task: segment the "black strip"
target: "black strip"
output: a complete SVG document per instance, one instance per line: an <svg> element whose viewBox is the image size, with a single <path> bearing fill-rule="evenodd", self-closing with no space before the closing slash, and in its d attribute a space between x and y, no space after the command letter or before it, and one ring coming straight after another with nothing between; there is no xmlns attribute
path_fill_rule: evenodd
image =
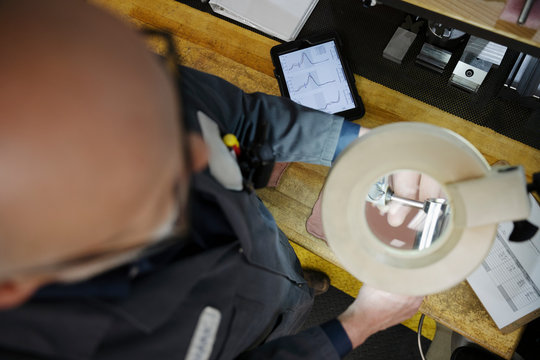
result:
<svg viewBox="0 0 540 360"><path fill-rule="evenodd" d="M518 311L518 310L512 299L508 294L502 285L498 285L497 287L499 291L501 294L513 311L514 312Z"/></svg>

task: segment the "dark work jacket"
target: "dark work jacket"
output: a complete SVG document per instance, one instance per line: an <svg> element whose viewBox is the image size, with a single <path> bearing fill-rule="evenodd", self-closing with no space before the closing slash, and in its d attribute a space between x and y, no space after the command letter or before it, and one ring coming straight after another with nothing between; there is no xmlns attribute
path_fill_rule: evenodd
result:
<svg viewBox="0 0 540 360"><path fill-rule="evenodd" d="M206 249L186 255L162 268L131 280L129 296L118 299L106 299L99 296L84 296L72 298L34 299L13 310L0 312L0 359L185 359L203 310L209 306L221 315L213 343L207 344L210 359L267 359L338 359L338 355L322 329L317 327L296 334L312 306L312 294L301 275L301 269L295 254L284 235L278 228L272 216L252 190L228 190L206 170L193 177L193 191L213 200L232 231L233 236ZM342 118L306 109L282 98L259 94L246 94L234 86L216 77L183 67L181 91L185 120L198 132L198 112L202 112L216 123L222 133L235 133L243 146L254 137L257 122L263 118L270 122L269 140L278 161L299 161L329 165L334 154L342 123Z"/></svg>

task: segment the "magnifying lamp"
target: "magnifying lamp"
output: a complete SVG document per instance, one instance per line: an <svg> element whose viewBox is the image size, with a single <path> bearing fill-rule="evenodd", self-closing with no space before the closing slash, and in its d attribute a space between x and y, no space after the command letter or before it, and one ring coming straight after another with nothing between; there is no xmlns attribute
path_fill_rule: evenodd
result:
<svg viewBox="0 0 540 360"><path fill-rule="evenodd" d="M424 295L443 291L461 282L478 267L490 250L499 222L526 219L530 211L530 202L526 189L526 180L522 167L490 167L481 154L465 139L452 131L424 123L397 123L379 127L360 138L339 156L328 176L322 200L322 222L328 243L344 267L358 279L374 287L396 293L412 295ZM441 197L434 199L414 199L399 197L393 193L392 186L379 188L386 203L412 201L408 206L417 207L417 216L424 216L409 236L392 228L384 229L384 211L375 207L372 200L380 201L374 191L382 179L391 178L402 171L414 171L430 177L440 185ZM407 219L404 223L408 226L413 219Z"/></svg>

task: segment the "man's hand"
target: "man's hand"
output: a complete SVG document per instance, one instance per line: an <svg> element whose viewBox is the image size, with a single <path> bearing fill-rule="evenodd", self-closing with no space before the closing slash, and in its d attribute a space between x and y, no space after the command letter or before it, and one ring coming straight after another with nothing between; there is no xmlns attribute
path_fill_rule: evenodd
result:
<svg viewBox="0 0 540 360"><path fill-rule="evenodd" d="M430 198L437 198L444 197L439 183L429 176L416 171L405 170L403 171L396 172L391 175L392 188L395 194L401 197L417 200L422 202ZM388 222L391 226L397 227L401 225L412 208L395 202L390 202L387 216Z"/></svg>
<svg viewBox="0 0 540 360"><path fill-rule="evenodd" d="M360 345L371 335L379 331L397 324L413 316L417 311L423 301L423 297L416 297L392 294L363 285L356 299L345 312L341 314L338 318L349 337L354 348Z"/></svg>

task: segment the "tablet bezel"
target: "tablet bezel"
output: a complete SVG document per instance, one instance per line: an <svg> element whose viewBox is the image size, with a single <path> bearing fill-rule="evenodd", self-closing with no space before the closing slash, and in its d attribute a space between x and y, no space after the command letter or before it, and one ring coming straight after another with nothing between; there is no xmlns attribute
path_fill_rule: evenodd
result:
<svg viewBox="0 0 540 360"><path fill-rule="evenodd" d="M335 114L343 117L347 120L352 120L361 118L365 112L362 100L357 91L353 74L349 67L348 63L344 59L342 52L342 43L337 33L328 33L311 36L307 38L300 39L290 42L280 44L273 47L270 52L272 61L274 66L274 74L277 80L280 89L281 95L290 99L290 94L285 80L285 76L280 61L279 56L305 49L328 42L333 41L346 79L348 84L349 88L355 107Z"/></svg>

